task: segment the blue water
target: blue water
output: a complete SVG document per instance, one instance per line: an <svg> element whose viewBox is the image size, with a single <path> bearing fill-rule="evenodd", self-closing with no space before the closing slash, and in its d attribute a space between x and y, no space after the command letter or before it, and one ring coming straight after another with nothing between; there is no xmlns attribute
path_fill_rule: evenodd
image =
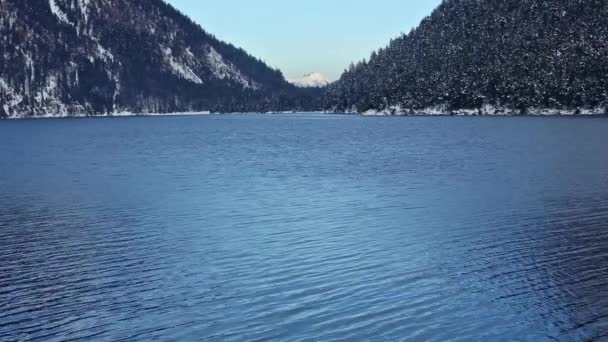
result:
<svg viewBox="0 0 608 342"><path fill-rule="evenodd" d="M95 340L302 341L495 340L563 341L608 340L608 118L372 118L331 115L231 115L222 116L0 121L0 340L54 341L76 339Z"/></svg>

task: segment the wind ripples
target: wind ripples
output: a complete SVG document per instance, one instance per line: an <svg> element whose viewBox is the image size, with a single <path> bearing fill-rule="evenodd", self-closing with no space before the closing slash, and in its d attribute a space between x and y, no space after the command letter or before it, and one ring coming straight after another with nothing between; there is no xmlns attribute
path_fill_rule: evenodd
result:
<svg viewBox="0 0 608 342"><path fill-rule="evenodd" d="M66 121L66 127L36 122L13 122L11 141L21 141L21 147L0 145L17 167L4 165L0 209L0 340L246 340L325 341L364 340L490 340L508 337L541 340L600 340L608 335L608 199L608 160L600 156L605 144L587 146L572 165L563 156L573 153L572 138L564 145L558 139L575 125L584 137L602 135L607 121L515 119L476 119L436 118L402 119L329 116L326 121L299 116L227 116L96 121L94 130L86 120ZM147 130L136 145L129 145L124 135L144 126ZM71 150L67 148L79 134L97 142ZM558 152L534 150L533 143L553 146ZM45 134L67 137L44 146ZM45 167L46 179L33 177L38 168ZM35 141L18 139L26 131ZM475 140L462 139L474 130ZM29 158L21 150L30 149Z"/></svg>

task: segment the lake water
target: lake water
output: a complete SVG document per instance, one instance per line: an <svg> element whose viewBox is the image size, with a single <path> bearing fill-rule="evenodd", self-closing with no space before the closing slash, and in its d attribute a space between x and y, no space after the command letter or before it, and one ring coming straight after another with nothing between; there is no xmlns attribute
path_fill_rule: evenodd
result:
<svg viewBox="0 0 608 342"><path fill-rule="evenodd" d="M231 115L211 116L6 121L0 122L0 340L56 341L74 339L99 340L301 341L496 340L563 341L608 340L608 118L464 118L446 117L394 118L327 115Z"/></svg>

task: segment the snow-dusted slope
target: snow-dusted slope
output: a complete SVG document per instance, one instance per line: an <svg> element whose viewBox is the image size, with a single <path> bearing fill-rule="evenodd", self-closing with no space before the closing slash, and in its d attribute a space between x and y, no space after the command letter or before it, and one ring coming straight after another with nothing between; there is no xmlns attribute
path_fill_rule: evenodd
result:
<svg viewBox="0 0 608 342"><path fill-rule="evenodd" d="M93 114L200 111L275 110L306 109L313 102L304 103L297 98L297 89L285 81L281 72L271 68L242 50L216 39L173 8L160 0L0 0L0 117L63 116L78 114Z"/></svg>
<svg viewBox="0 0 608 342"><path fill-rule="evenodd" d="M373 53L368 60L355 64L344 73L339 81L329 86L326 98L327 109L375 114L475 114L498 115L527 114L549 115L556 114L603 114L608 112L608 2L603 0L444 0L441 5L412 32L395 39L385 48Z"/></svg>

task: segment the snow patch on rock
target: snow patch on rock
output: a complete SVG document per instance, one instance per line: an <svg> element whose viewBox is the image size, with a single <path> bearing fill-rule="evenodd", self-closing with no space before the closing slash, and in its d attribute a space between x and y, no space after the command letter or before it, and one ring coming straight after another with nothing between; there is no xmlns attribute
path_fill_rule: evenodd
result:
<svg viewBox="0 0 608 342"><path fill-rule="evenodd" d="M83 16L84 21L85 25L88 21L88 9L89 11L90 0L78 0L78 5L80 9Z"/></svg>
<svg viewBox="0 0 608 342"><path fill-rule="evenodd" d="M2 100L3 105L2 106L4 113L10 117L13 112L14 112L13 108L19 105L23 100L23 96L21 95L8 85L4 79L0 78L0 91L1 95L0 100ZM6 96L6 99L1 98Z"/></svg>
<svg viewBox="0 0 608 342"><path fill-rule="evenodd" d="M212 47L208 46L209 51L207 55L207 61L210 68L212 72L215 77L222 80L227 79L233 80L242 85L246 88L258 89L259 87L256 83L251 81L240 72L234 65L229 62L226 62L221 54Z"/></svg>
<svg viewBox="0 0 608 342"><path fill-rule="evenodd" d="M203 84L202 80L189 66L181 62L174 56L171 48L163 48L162 50L165 61L175 75L184 79L192 82L198 84Z"/></svg>
<svg viewBox="0 0 608 342"><path fill-rule="evenodd" d="M56 1L57 0L48 0L51 11L58 19L61 22L71 25L74 25L69 20L66 14L59 6Z"/></svg>
<svg viewBox="0 0 608 342"><path fill-rule="evenodd" d="M97 55L100 59L108 60L110 61L114 61L114 56L110 51L103 47L97 39L94 39L95 43L96 43Z"/></svg>

